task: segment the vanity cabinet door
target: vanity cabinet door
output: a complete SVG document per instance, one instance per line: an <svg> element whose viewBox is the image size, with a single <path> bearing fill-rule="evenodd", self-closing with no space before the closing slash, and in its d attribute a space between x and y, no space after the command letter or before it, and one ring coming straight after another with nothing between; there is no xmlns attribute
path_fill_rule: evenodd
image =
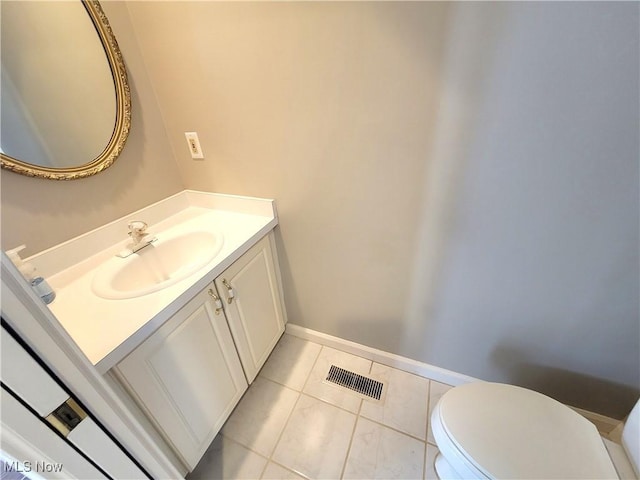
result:
<svg viewBox="0 0 640 480"><path fill-rule="evenodd" d="M285 323L283 306L272 248L273 234L269 234L257 243L215 280L216 287L224 301L226 315L247 380L251 383L266 360L283 332Z"/></svg>
<svg viewBox="0 0 640 480"><path fill-rule="evenodd" d="M212 289L205 289L193 299L157 331L115 367L115 374L146 412L166 439L181 457L190 470L194 468L247 388L247 384L222 309L217 309L212 296L216 292Z"/></svg>

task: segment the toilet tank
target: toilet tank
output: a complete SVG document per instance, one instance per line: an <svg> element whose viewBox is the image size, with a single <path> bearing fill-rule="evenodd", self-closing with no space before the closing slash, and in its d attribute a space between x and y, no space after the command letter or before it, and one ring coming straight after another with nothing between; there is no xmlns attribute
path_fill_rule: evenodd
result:
<svg viewBox="0 0 640 480"><path fill-rule="evenodd" d="M622 443L627 455L633 466L638 477L640 478L640 398L626 420L622 435Z"/></svg>

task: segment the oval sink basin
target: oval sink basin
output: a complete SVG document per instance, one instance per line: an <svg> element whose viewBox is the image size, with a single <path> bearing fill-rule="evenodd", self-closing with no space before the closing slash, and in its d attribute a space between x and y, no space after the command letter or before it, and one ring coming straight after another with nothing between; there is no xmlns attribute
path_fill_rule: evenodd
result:
<svg viewBox="0 0 640 480"><path fill-rule="evenodd" d="M223 242L223 234L204 231L195 231L174 235L158 235L156 241L125 258L113 257L98 269L93 278L91 287L95 294L106 299L123 299L139 297L166 288L189 276L213 260L222 248Z"/></svg>

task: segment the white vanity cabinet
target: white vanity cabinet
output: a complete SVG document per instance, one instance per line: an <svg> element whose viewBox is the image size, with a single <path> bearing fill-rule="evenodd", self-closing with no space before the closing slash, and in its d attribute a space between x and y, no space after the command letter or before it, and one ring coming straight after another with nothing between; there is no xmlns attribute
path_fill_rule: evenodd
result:
<svg viewBox="0 0 640 480"><path fill-rule="evenodd" d="M112 373L126 389L190 470L194 468L273 349L284 330L285 321L272 232L256 243L208 286L191 300L155 332L112 369Z"/></svg>
<svg viewBox="0 0 640 480"><path fill-rule="evenodd" d="M140 345L114 368L114 373L190 469L194 468L247 388L247 384L224 315L218 310L210 294L213 289L206 289L197 295L150 337Z"/></svg>
<svg viewBox="0 0 640 480"><path fill-rule="evenodd" d="M274 256L275 249L272 232L259 241L239 259L223 272L215 281L216 286L223 303L227 319L247 380L251 383L266 360L284 331L285 326L284 311Z"/></svg>

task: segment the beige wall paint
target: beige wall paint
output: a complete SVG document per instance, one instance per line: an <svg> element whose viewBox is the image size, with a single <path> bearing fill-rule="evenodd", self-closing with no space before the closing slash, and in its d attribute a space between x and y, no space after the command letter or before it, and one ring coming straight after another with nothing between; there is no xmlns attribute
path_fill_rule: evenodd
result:
<svg viewBox="0 0 640 480"><path fill-rule="evenodd" d="M280 217L280 250L290 322L399 353L426 169L432 137L448 5L439 3L315 2L129 2L129 10L168 129L170 139L188 188L276 198ZM201 161L190 160L183 132L197 130L206 158Z"/></svg>
<svg viewBox="0 0 640 480"><path fill-rule="evenodd" d="M26 177L4 170L0 173L1 197L1 238L3 251L26 242L28 247L24 254L30 255L69 239L184 189L176 163L173 157L150 82L144 67L125 5L119 2L104 2L103 6L121 48L127 67L132 95L132 126L130 135L122 153L113 166L98 175L73 181L56 181Z"/></svg>

